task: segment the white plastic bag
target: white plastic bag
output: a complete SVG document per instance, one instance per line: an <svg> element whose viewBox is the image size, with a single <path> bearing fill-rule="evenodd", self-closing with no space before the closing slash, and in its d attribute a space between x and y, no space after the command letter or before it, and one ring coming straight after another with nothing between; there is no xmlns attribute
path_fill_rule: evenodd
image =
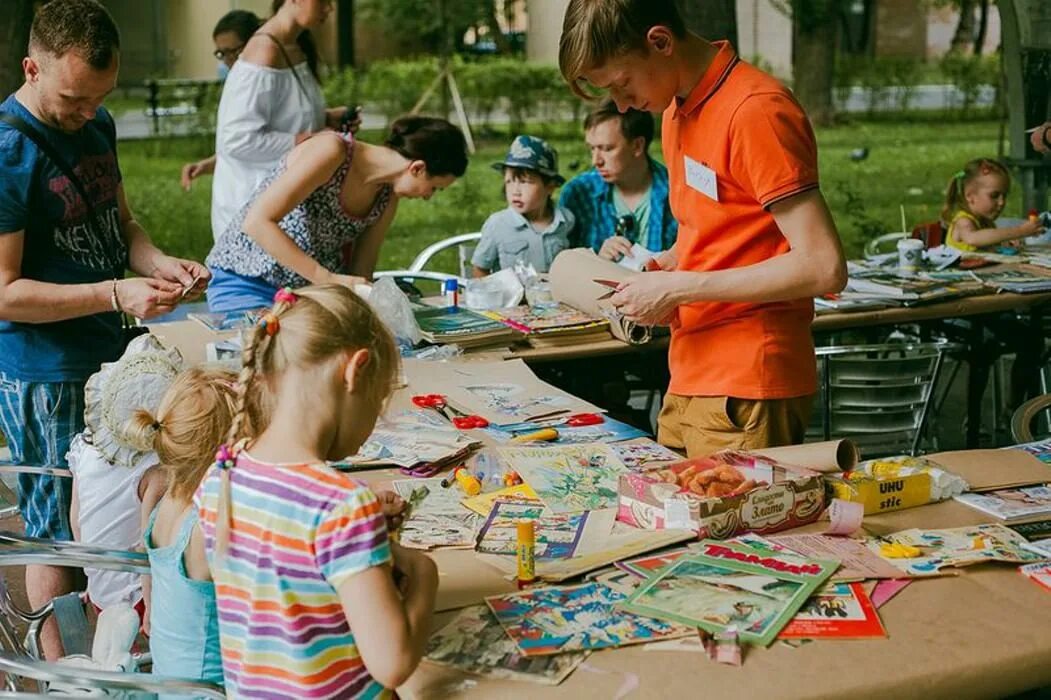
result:
<svg viewBox="0 0 1051 700"><path fill-rule="evenodd" d="M392 277L382 277L373 285L367 301L400 344L417 345L422 339L421 332L413 313L411 302Z"/></svg>

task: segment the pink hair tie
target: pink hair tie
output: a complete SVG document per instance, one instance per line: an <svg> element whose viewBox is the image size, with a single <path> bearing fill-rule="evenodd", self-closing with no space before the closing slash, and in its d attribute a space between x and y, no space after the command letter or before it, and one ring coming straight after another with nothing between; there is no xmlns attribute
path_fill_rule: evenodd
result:
<svg viewBox="0 0 1051 700"><path fill-rule="evenodd" d="M234 455L224 443L218 450L215 456L216 460L216 466L221 469L228 469L234 466Z"/></svg>
<svg viewBox="0 0 1051 700"><path fill-rule="evenodd" d="M275 303L285 303L289 305L294 305L298 299L298 297L288 286L280 289L275 293L274 300Z"/></svg>

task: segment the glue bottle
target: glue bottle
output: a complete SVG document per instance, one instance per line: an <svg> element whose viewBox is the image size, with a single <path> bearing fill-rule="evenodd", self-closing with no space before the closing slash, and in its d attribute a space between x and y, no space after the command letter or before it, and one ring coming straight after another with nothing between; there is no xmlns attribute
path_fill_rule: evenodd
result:
<svg viewBox="0 0 1051 700"><path fill-rule="evenodd" d="M454 473L454 477L467 496L474 496L480 493L482 489L481 481L475 475L471 473L465 468L459 466Z"/></svg>
<svg viewBox="0 0 1051 700"><path fill-rule="evenodd" d="M458 302L459 286L457 278L451 278L443 281L442 289L446 302L447 308L453 311L458 311Z"/></svg>
<svg viewBox="0 0 1051 700"><path fill-rule="evenodd" d="M519 590L535 582L535 521L531 519L523 519L516 522L517 538L516 560L517 566L517 583Z"/></svg>

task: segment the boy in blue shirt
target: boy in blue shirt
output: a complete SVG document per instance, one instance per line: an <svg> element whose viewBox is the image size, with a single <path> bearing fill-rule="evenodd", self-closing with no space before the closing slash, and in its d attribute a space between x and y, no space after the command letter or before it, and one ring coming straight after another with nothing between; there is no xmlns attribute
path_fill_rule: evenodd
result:
<svg viewBox="0 0 1051 700"><path fill-rule="evenodd" d="M557 170L557 152L542 139L526 135L521 135L515 138L504 160L492 166L504 173L504 191L509 207L490 216L483 225L482 237L471 259L474 277L482 277L500 269L513 267L519 260L531 264L537 272L546 273L555 257L569 245L569 236L574 226L574 217L570 211L554 204L552 197L555 189L566 181Z"/></svg>

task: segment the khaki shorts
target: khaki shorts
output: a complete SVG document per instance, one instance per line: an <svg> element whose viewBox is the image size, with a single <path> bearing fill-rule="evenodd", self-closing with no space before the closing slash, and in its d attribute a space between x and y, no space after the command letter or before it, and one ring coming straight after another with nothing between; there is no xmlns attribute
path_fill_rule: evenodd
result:
<svg viewBox="0 0 1051 700"><path fill-rule="evenodd" d="M755 449L802 443L810 416L814 395L794 398L757 400L728 397L695 397L667 394L658 419L658 442L675 449L684 449L690 458L703 456L725 449Z"/></svg>

